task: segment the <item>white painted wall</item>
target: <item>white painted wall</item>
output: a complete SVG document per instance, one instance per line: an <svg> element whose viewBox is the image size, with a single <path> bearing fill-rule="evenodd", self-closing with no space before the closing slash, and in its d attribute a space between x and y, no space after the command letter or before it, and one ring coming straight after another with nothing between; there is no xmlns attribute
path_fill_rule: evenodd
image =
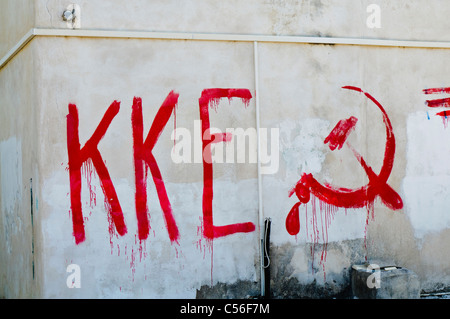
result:
<svg viewBox="0 0 450 319"><path fill-rule="evenodd" d="M38 296L40 292L36 268L33 276L33 263L37 264L38 259L42 252L42 246L38 245L34 253L32 248L33 240L33 229L40 229L39 221L38 202L36 194L39 188L39 162L38 158L39 138L39 130L36 120L37 107L36 106L34 57L33 43L15 59L11 60L7 67L3 68L0 73L0 92L1 97L0 110L1 127L0 132L0 205L0 267L1 271L0 282L0 294L4 296L29 297ZM34 196L34 226L31 220L31 186L35 192ZM35 243L38 243L39 234L36 230Z"/></svg>

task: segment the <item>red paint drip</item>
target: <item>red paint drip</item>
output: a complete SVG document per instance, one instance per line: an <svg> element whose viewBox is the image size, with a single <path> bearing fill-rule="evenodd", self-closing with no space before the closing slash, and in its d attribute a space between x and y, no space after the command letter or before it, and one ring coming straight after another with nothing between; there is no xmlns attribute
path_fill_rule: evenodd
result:
<svg viewBox="0 0 450 319"><path fill-rule="evenodd" d="M324 280L326 281L326 270L325 265L327 258L327 249L329 240L328 231L335 216L339 208L317 199L313 194L310 200L304 204L304 212L305 210L304 223L305 235L308 241L311 243L310 250L312 260L311 264L311 268L313 275L315 272L315 259L317 248L317 246L321 245L320 258L318 263L322 268L324 276ZM300 221L299 210L301 203L297 202L292 208L286 220L286 227L289 234L297 236L300 230ZM309 203L311 207L308 215L308 212Z"/></svg>
<svg viewBox="0 0 450 319"><path fill-rule="evenodd" d="M436 113L436 116L441 116L442 120L443 120L444 128L447 128L448 127L448 123L450 114L450 111L443 111Z"/></svg>
<svg viewBox="0 0 450 319"><path fill-rule="evenodd" d="M135 254L134 249L132 246L131 257L130 266L132 274L132 280L134 283L134 278L136 269L136 265L135 261L136 257Z"/></svg>
<svg viewBox="0 0 450 319"><path fill-rule="evenodd" d="M178 105L177 103L173 109L174 123L174 135L176 138L177 119L176 121L176 110ZM176 144L176 139L174 139L174 148Z"/></svg>
<svg viewBox="0 0 450 319"><path fill-rule="evenodd" d="M147 255L146 250L146 241L144 240L139 240L139 251L140 261L141 263L143 258L145 259Z"/></svg>
<svg viewBox="0 0 450 319"><path fill-rule="evenodd" d="M94 168L90 159L87 160L87 161L82 164L81 170L86 179L88 188L89 190L89 204L90 208L92 208L97 205L96 204L96 187L92 185L92 180L93 176Z"/></svg>
<svg viewBox="0 0 450 319"><path fill-rule="evenodd" d="M247 89L241 89L219 88L213 88L211 89L206 89L202 91L201 100L207 101L210 107L216 110L220 101L220 99L224 98L228 98L229 102L231 102L232 98L240 98L243 102L247 108L252 97L251 92Z"/></svg>
<svg viewBox="0 0 450 319"><path fill-rule="evenodd" d="M78 111L75 104L69 104L69 113L67 116L67 143L69 162L70 190L73 230L76 244L82 243L85 239L85 233L81 199L81 166L89 159L96 170L99 177L101 186L105 197L105 204L110 217L117 230L120 235L124 235L127 231L125 224L121 207L113 184L106 166L97 147L107 130L111 122L118 112L120 108L120 102L114 101L106 111L101 121L94 132L82 149L79 140L79 135L78 130L79 124Z"/></svg>
<svg viewBox="0 0 450 319"><path fill-rule="evenodd" d="M285 222L287 231L291 235L295 235L299 233L300 229L299 210L300 202L297 202L291 209L287 217Z"/></svg>

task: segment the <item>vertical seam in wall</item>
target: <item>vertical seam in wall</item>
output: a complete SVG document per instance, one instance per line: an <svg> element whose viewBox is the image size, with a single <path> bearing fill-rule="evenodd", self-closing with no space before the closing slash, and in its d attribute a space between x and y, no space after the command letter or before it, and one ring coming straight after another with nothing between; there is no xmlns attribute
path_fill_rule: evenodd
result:
<svg viewBox="0 0 450 319"><path fill-rule="evenodd" d="M30 205L31 225L31 243L32 263L32 276L33 282L35 279L35 258L34 239L34 222L33 207L34 203L33 198L33 187L32 178L30 178Z"/></svg>
<svg viewBox="0 0 450 319"><path fill-rule="evenodd" d="M259 231L260 253L261 294L261 296L264 296L265 288L264 264L263 243L263 214L262 191L261 161L260 129L260 116L259 93L259 69L258 42L254 41L253 51L254 59L254 74L255 96L255 116L256 120L257 142L257 171L258 193L258 209Z"/></svg>

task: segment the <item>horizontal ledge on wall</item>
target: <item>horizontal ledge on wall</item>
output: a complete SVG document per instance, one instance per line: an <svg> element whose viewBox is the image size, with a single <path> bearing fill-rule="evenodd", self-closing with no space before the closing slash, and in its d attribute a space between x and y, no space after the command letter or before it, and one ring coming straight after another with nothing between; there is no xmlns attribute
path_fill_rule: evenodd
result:
<svg viewBox="0 0 450 319"><path fill-rule="evenodd" d="M169 32L147 31L104 30L88 29L49 29L35 28L33 33L38 36L80 37L120 38L151 39L195 40L202 41L228 41L251 42L299 43L308 44L333 44L356 45L379 46L405 47L428 48L450 48L450 42L425 41L405 40L377 39L330 37L298 36L267 35L247 34L204 33Z"/></svg>
<svg viewBox="0 0 450 319"><path fill-rule="evenodd" d="M353 38L331 37L297 36L263 35L249 34L198 33L184 32L135 31L119 30L83 29L61 29L39 28L32 28L0 61L0 69L4 67L18 52L36 36L59 37L111 38L140 39L192 40L201 41L221 41L254 42L279 43L315 44L342 45L374 46L391 47L420 48L437 49L446 49L450 48L450 42L382 39Z"/></svg>

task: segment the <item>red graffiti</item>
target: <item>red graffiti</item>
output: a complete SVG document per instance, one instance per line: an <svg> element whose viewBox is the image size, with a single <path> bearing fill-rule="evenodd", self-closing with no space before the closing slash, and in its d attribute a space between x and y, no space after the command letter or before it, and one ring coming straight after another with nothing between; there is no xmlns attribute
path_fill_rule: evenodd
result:
<svg viewBox="0 0 450 319"><path fill-rule="evenodd" d="M329 135L325 138L324 143L329 143L329 148L334 151L336 148L341 149L348 136L355 126L358 120L353 116L348 119L339 121Z"/></svg>
<svg viewBox="0 0 450 319"><path fill-rule="evenodd" d="M202 139L204 184L203 193L203 234L206 239L212 239L240 232L246 233L255 231L255 226L252 222L232 224L221 226L217 226L213 224L213 166L211 156L211 143L216 143L229 140L231 136L220 133L218 134L210 134L210 130L209 107L217 107L218 103L221 98L227 98L230 100L235 97L242 99L246 106L252 97L250 91L246 89L207 89L203 91L199 100L200 116L202 123Z"/></svg>
<svg viewBox="0 0 450 319"><path fill-rule="evenodd" d="M450 93L450 87L440 87L438 88L432 88L424 89L423 92L425 94L435 94L446 93Z"/></svg>
<svg viewBox="0 0 450 319"><path fill-rule="evenodd" d="M138 96L133 99L131 119L133 140L133 154L135 174L135 204L138 227L138 240L146 240L149 234L150 226L148 213L146 177L148 168L153 179L171 243L178 243L180 235L173 213L162 175L155 157L152 153L160 135L168 122L177 105L179 95L171 91L160 107L144 140L142 101ZM73 225L73 233L76 244L82 243L85 239L84 221L82 212L81 195L81 167L85 164L89 169L91 161L98 174L105 197L105 201L111 223L109 231L113 231L112 224L121 236L127 233L121 206L107 168L97 147L120 108L120 102L114 101L105 113L97 128L83 148L80 147L78 129L79 121L77 107L73 104L69 104L69 113L67 117L67 143L69 162L70 188L70 195ZM211 148L212 143L229 142L233 136L229 133L210 133L209 107L217 107L220 99L225 98L239 98L247 105L252 97L250 91L246 89L208 89L203 91L199 100L200 116L202 121L203 165L204 180L203 199L203 236L209 240L241 232L247 233L255 230L255 225L251 222L217 226L213 224L213 170Z"/></svg>
<svg viewBox="0 0 450 319"><path fill-rule="evenodd" d="M374 173L372 168L368 166L361 155L351 148L355 156L369 178L368 184L357 189L350 189L328 185L323 185L314 178L312 174L308 174L304 173L288 196L292 196L294 192L299 200L292 208L287 216L285 225L289 234L294 235L298 234L300 230L299 213L299 205L308 203L312 194L320 200L326 203L338 207L351 208L370 207L378 195L384 204L393 210L397 210L403 208L403 203L401 197L386 183L389 177L393 166L395 151L395 139L391 123L386 112L380 103L368 93L364 92L359 88L351 86L345 86L344 89L352 90L362 93L376 105L382 113L384 122L386 129L386 141L384 158L382 167L379 174ZM356 118L352 117L350 119L340 121L325 140L324 143L329 143L331 151L342 146L349 133L356 123Z"/></svg>
<svg viewBox="0 0 450 319"><path fill-rule="evenodd" d="M176 242L179 238L179 233L178 228L174 219L171 206L160 170L152 151L161 133L171 116L177 104L179 95L171 91L157 112L145 141L143 139L143 127L142 100L138 96L133 99L132 113L133 143L134 154L135 174L136 191L135 196L136 214L138 223L138 234L140 240L146 239L149 233L150 226L147 214L148 209L147 205L146 174L147 166L150 170L156 189L161 208L164 214L165 223L168 231L171 242Z"/></svg>
<svg viewBox="0 0 450 319"><path fill-rule="evenodd" d="M439 116L440 116L442 120L445 129L446 127L447 129L450 116L450 111L448 111L444 110L444 111L439 112L434 115Z"/></svg>
<svg viewBox="0 0 450 319"><path fill-rule="evenodd" d="M123 235L127 232L121 207L107 168L97 147L98 144L105 134L111 122L120 110L120 102L114 101L106 112L101 121L89 140L85 144L82 149L80 145L78 129L79 125L78 111L76 105L69 103L69 113L67 116L67 133L68 161L70 180L70 193L73 227L73 233L76 244L82 243L85 239L84 221L83 217L81 199L81 168L87 161L91 161L98 174L103 192L105 196L105 202L109 215L119 234Z"/></svg>
<svg viewBox="0 0 450 319"><path fill-rule="evenodd" d="M436 108L437 107L450 107L450 98L443 98L441 99L427 100L426 103L428 107Z"/></svg>
<svg viewBox="0 0 450 319"><path fill-rule="evenodd" d="M432 108L439 107L450 107L450 98L439 98L441 99L426 100L426 102L425 102L427 106ZM424 88L423 93L427 95L432 94L441 94L450 93L450 88L448 87L442 87L440 88L431 88L425 89Z"/></svg>
<svg viewBox="0 0 450 319"><path fill-rule="evenodd" d="M450 107L450 98L439 98L441 99L426 100L425 103L428 107L432 108L443 107L447 108ZM449 94L450 92L450 88L448 87L443 87L441 88L431 88L425 89L424 88L423 93L427 95L432 94ZM441 117L443 121L445 129L448 125L448 118L449 120L450 111L445 110L443 111L438 112L434 115Z"/></svg>
<svg viewBox="0 0 450 319"><path fill-rule="evenodd" d="M440 116L446 118L450 116L450 111L447 111L446 110L436 113L437 116Z"/></svg>

